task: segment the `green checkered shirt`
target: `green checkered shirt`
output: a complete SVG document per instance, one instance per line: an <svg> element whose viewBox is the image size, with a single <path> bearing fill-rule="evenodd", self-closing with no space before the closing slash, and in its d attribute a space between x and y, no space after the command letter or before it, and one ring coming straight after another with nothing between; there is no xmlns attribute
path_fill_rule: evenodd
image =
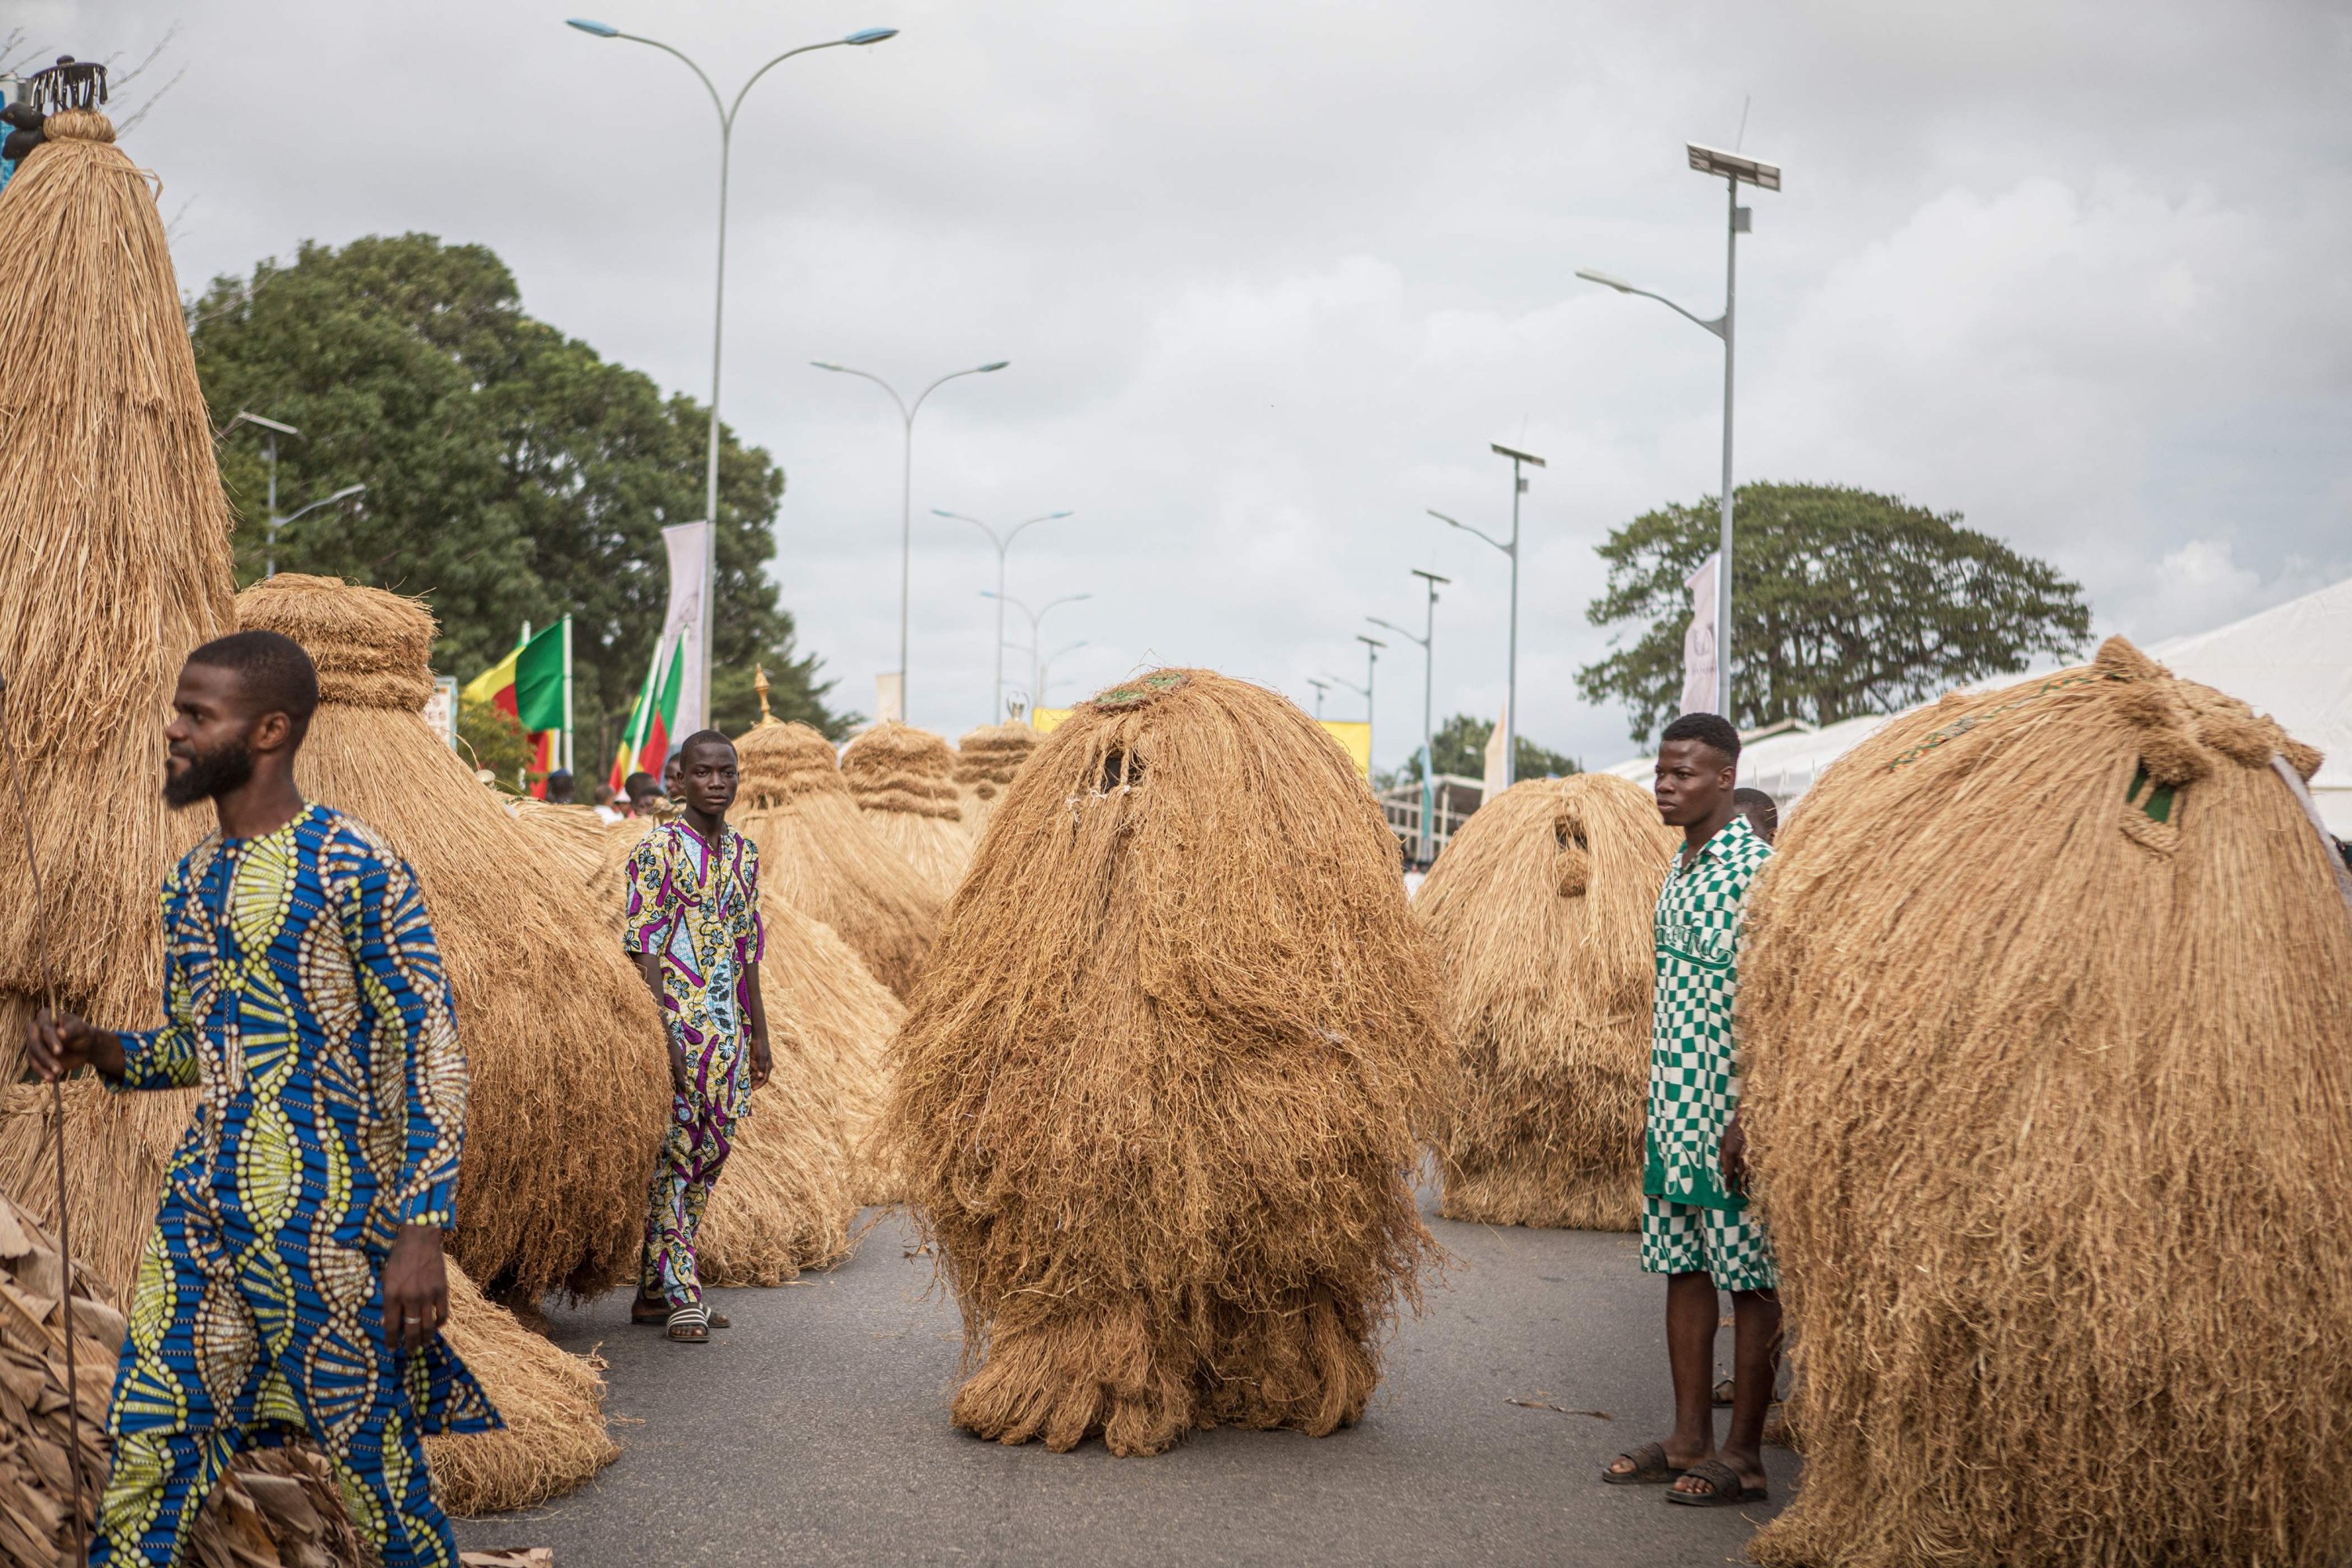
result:
<svg viewBox="0 0 2352 1568"><path fill-rule="evenodd" d="M1685 867L1678 850L1668 867L1654 914L1655 988L1643 1192L1675 1202L1727 1210L1743 1208L1746 1198L1725 1189L1717 1159L1721 1138L1739 1099L1740 1082L1732 1036L1737 953L1747 891L1771 850L1737 814Z"/></svg>

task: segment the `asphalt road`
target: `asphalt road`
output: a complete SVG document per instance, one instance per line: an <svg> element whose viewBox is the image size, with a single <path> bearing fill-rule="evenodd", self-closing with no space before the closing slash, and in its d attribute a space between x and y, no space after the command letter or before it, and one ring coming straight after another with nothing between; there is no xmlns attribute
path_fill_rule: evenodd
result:
<svg viewBox="0 0 2352 1568"><path fill-rule="evenodd" d="M627 1323L625 1294L553 1314L558 1342L608 1357L609 1408L625 1454L596 1482L542 1509L460 1524L465 1548L551 1545L559 1568L679 1568L683 1565L1265 1563L1693 1565L1731 1562L1793 1482L1795 1456L1768 1449L1775 1504L1705 1510L1665 1504L1659 1488L1603 1488L1593 1477L1612 1455L1668 1430L1662 1281L1639 1274L1633 1237L1432 1224L1457 1262L1389 1346L1384 1380L1362 1424L1327 1438L1224 1430L1202 1433L1154 1459L1114 1459L1095 1441L1068 1455L982 1442L953 1430L946 1418L960 1349L956 1315L900 1219L883 1220L843 1268L782 1289L714 1293L735 1324L704 1348L677 1346ZM1515 1398L1608 1415L1606 1418L1512 1405Z"/></svg>

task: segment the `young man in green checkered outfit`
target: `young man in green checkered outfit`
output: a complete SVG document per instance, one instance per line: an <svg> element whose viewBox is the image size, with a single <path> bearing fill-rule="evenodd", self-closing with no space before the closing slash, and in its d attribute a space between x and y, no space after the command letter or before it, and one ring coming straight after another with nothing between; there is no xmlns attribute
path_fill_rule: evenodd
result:
<svg viewBox="0 0 2352 1568"><path fill-rule="evenodd" d="M1740 740L1728 722L1712 714L1687 714L1664 731L1653 788L1664 823L1684 829L1685 844L1665 870L1654 916L1655 987L1643 1183L1642 1268L1668 1276L1667 1336L1677 1420L1671 1436L1619 1457L1601 1476L1611 1485L1668 1483L1667 1501L1694 1506L1726 1506L1766 1498L1760 1435L1775 1384L1780 1331L1776 1271L1768 1234L1744 1196L1744 1135L1738 1118L1740 1080L1731 1026L1738 944L1747 891L1771 850L1741 814L1734 795ZM1731 1292L1735 1316L1734 1396L1729 1433L1718 1450L1715 1438L1712 1373L1720 1289Z"/></svg>

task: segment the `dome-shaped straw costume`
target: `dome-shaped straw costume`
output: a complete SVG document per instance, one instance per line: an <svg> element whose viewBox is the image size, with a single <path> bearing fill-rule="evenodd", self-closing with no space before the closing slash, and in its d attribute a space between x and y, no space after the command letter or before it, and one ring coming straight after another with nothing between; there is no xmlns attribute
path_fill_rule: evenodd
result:
<svg viewBox="0 0 2352 1568"><path fill-rule="evenodd" d="M57 108L0 200L0 837L15 867L0 906L0 1188L38 1224L57 1223L49 1090L23 1083L25 1022L52 984L58 1006L120 1028L161 1022L160 887L173 863L210 826L204 813L169 814L162 799L163 726L184 654L233 626L230 520L215 468L213 437L152 185L114 143L111 123L93 108ZM75 1261L124 1289L152 1217L163 1162L190 1119L194 1092L121 1097L87 1077L62 1085ZM27 823L42 885L37 901L22 861Z"/></svg>
<svg viewBox="0 0 2352 1568"><path fill-rule="evenodd" d="M661 1139L668 1096L660 1024L643 980L545 847L543 832L516 819L423 721L434 620L418 602L329 578L281 573L237 595L240 624L278 631L301 644L318 666L321 700L296 763L305 796L336 805L373 827L417 872L448 972L472 1079L453 1254L493 1298L527 1302L558 1288L593 1294L631 1271L641 1237L646 1181Z"/></svg>
<svg viewBox="0 0 2352 1568"><path fill-rule="evenodd" d="M1038 735L1029 725L1011 723L975 729L966 733L957 744L953 774L967 835L976 845L1015 774L1038 744Z"/></svg>
<svg viewBox="0 0 2352 1568"><path fill-rule="evenodd" d="M772 722L736 737L740 773L739 797L730 818L760 848L763 891L777 893L803 914L833 929L880 982L902 1000L909 995L937 931L942 900L881 837L872 819L856 809L829 740L804 724Z"/></svg>
<svg viewBox="0 0 2352 1568"><path fill-rule="evenodd" d="M1391 835L1348 759L1309 719L1278 695L1204 671L1166 670L1100 695L1046 739L1010 789L950 914L899 1044L887 1132L963 1314L968 1355L980 1363L954 1399L953 1421L983 1436L1066 1450L1096 1432L1117 1455L1157 1454L1192 1428L1221 1424L1328 1433L1360 1417L1377 1381L1376 1335L1433 1246L1416 1215L1411 1181L1423 1121L1447 1069L1430 946L1405 905Z"/></svg>
<svg viewBox="0 0 2352 1568"><path fill-rule="evenodd" d="M65 1007L127 1026L158 1020L163 948L155 905L163 875L210 824L169 814L161 797L163 729L179 668L190 648L232 628L230 522L215 461L213 437L153 190L94 109L64 109L48 115L39 144L0 197L0 671L7 682L0 710L11 744L0 752L0 824L22 860L20 809L28 816L44 887L37 906L19 867L0 913L0 1082L20 1078L25 1021L47 973Z"/></svg>
<svg viewBox="0 0 2352 1568"><path fill-rule="evenodd" d="M942 737L908 725L886 721L856 737L842 752L839 768L856 803L884 840L908 863L942 904L961 883L974 847L963 823L954 775L954 754Z"/></svg>
<svg viewBox="0 0 2352 1568"><path fill-rule="evenodd" d="M1638 1224L1654 976L1652 916L1662 875L1677 842L1647 790L1614 775L1585 773L1517 784L1481 808L1455 835L1413 900L1439 948L1445 1025L1462 1068L1438 1143L1445 1215L1454 1220L1630 1231Z"/></svg>
<svg viewBox="0 0 2352 1568"><path fill-rule="evenodd" d="M2341 1482L2352 1411L2352 931L2339 866L2297 795L2319 757L2233 700L2170 675L2118 638L2089 668L1992 692L1958 694L1892 723L1833 766L1792 816L1751 899L1738 997L1751 1155L1781 1267L1799 1375L1796 1418L1808 1455L1802 1491L1749 1548L1766 1564L2339 1564L2352 1555L2352 1493Z"/></svg>

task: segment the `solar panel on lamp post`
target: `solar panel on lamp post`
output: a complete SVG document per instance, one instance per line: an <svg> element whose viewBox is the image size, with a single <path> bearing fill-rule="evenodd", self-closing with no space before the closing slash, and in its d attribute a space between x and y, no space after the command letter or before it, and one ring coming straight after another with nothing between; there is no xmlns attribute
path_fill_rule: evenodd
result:
<svg viewBox="0 0 2352 1568"><path fill-rule="evenodd" d="M1725 348L1718 552L1716 601L1717 706L1720 716L1736 726L1731 687L1732 569L1734 552L1734 510L1733 458L1737 237L1751 229L1751 210L1739 205L1738 192L1743 182L1774 193L1782 189L1780 165L1691 142L1685 149L1690 169L1727 181L1728 201L1725 306L1719 318L1704 319L1668 298L1595 269L1578 269L1576 276L1622 293L1654 300L1718 337Z"/></svg>

